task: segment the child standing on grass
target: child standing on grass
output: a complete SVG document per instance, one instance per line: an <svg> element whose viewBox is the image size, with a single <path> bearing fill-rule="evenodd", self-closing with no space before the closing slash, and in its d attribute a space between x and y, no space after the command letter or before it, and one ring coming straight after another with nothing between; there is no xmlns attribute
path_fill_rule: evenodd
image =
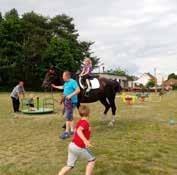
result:
<svg viewBox="0 0 177 175"><path fill-rule="evenodd" d="M85 175L92 175L95 163L95 158L91 152L88 148L93 146L89 143L91 133L90 126L89 117L90 111L88 107L86 106L80 106L79 111L81 118L76 125L75 131L72 142L69 144L68 151L68 156L67 165L61 169L61 170L58 175L65 175L71 171L73 169L78 158L80 157L84 158L88 160L88 165L87 163Z"/></svg>

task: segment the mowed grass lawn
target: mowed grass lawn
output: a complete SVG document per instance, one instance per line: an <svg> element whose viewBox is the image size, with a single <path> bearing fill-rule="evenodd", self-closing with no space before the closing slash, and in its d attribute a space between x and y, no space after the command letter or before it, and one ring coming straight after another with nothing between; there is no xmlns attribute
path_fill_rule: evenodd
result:
<svg viewBox="0 0 177 175"><path fill-rule="evenodd" d="M101 122L100 119L103 108L99 102L97 103L89 104L91 111L91 121L93 134L92 141L94 148L92 149L97 158L94 174L97 175L177 175L177 124L171 125L167 122L171 119L177 122L177 92L172 92L165 95L161 101L160 101L159 97L153 96L146 102L142 104L139 102L131 106L124 104L120 98L116 98L116 103L118 108L117 121L114 128L110 128L107 126L107 122ZM9 93L0 93L0 175L56 175L61 167L65 164L67 157L67 146L71 139L64 141L59 139L58 136L63 130L61 127L64 121L61 112L63 107L55 103L55 109L56 113L48 115L32 116L24 115L22 114L14 115L12 111L11 102L9 98ZM82 160L79 160L76 167L71 174L76 175L83 175L86 161ZM37 93L42 98L48 94ZM76 112L76 116L75 120L78 120L78 116ZM56 99L60 94L55 94Z"/></svg>

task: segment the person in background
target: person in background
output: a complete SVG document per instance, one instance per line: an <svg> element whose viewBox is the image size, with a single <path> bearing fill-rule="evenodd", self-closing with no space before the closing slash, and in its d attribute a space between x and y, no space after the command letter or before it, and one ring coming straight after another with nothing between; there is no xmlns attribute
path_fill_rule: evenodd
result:
<svg viewBox="0 0 177 175"><path fill-rule="evenodd" d="M28 99L27 100L27 104L26 104L29 108L30 111L35 111L35 110L34 106L35 108L34 104L35 96L34 94L30 94Z"/></svg>
<svg viewBox="0 0 177 175"><path fill-rule="evenodd" d="M89 118L90 111L88 107L84 105L79 107L79 113L81 117L81 119L77 122L74 134L72 141L69 145L68 152L68 156L67 165L63 167L60 171L58 175L65 175L69 173L74 167L77 160L81 157L87 159L88 163L87 163L85 175L93 175L93 171L95 164L96 157L95 159L95 157L88 148L93 146L90 143L90 138L91 132Z"/></svg>
<svg viewBox="0 0 177 175"><path fill-rule="evenodd" d="M25 96L24 83L23 81L19 81L18 85L15 86L12 91L10 96L12 100L12 103L14 112L21 112L19 111L20 105L20 97L22 94L23 98Z"/></svg>
<svg viewBox="0 0 177 175"><path fill-rule="evenodd" d="M64 87L60 86L55 86L53 83L52 86L53 88L60 89L64 88L63 97L64 95L64 113L66 121L66 128L64 133L62 134L61 138L64 139L69 138L71 134L72 135L73 135L74 127L73 119L74 109L76 108L78 101L78 94L80 93L80 89L78 84L75 80L71 78L71 73L69 71L65 71L63 74L63 79L65 83L64 82Z"/></svg>
<svg viewBox="0 0 177 175"><path fill-rule="evenodd" d="M87 84L87 88L86 92L90 92L91 88L90 79L92 75L91 74L93 69L92 66L92 62L90 58L85 58L84 63L84 67L83 65L82 71L80 75L86 82Z"/></svg>

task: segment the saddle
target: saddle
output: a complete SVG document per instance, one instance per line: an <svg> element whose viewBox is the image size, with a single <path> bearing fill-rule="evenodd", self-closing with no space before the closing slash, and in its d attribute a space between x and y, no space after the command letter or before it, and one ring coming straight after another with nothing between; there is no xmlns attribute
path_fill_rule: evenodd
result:
<svg viewBox="0 0 177 175"><path fill-rule="evenodd" d="M89 79L91 86L92 91L94 89L99 89L100 88L100 84L98 78L97 77L93 77ZM81 89L85 90L87 87L86 81L85 83L82 77L79 77L79 84L81 88Z"/></svg>

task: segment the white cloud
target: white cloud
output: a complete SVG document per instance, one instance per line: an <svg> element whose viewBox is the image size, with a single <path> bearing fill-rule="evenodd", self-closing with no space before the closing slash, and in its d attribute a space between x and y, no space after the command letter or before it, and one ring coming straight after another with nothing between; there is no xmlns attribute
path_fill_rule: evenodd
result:
<svg viewBox="0 0 177 175"><path fill-rule="evenodd" d="M87 1L85 0L54 0L50 1L46 0L1 0L0 11L5 12L14 7L21 13L32 10L45 15L53 16L61 13L65 13L73 17L80 35L80 39L95 41L94 47L92 47L96 55L102 59L106 66L106 68L110 68L120 66L132 73L136 73L152 71L153 67L157 67L161 72L168 73L177 71L176 67L177 63L176 59L177 55L177 1L175 0L129 0L121 0L117 1L113 0L108 1L104 0Z"/></svg>

